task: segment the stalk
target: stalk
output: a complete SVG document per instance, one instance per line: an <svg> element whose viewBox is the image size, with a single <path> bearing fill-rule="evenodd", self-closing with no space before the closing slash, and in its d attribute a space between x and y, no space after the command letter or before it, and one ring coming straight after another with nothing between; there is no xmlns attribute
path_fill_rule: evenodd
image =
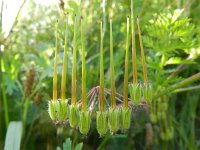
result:
<svg viewBox="0 0 200 150"><path fill-rule="evenodd" d="M124 107L128 107L128 71L129 59L128 61L129 57L128 59L129 55L128 53L129 45L129 17L127 17L127 31L126 46L126 51L125 62L125 66L124 81L124 92L123 101L123 105Z"/></svg>
<svg viewBox="0 0 200 150"><path fill-rule="evenodd" d="M68 44L68 18L66 23L65 38L65 44L64 49L63 64L62 76L61 87L61 99L63 102L66 98L66 93L65 95L66 87L66 80L67 62L66 57L67 59Z"/></svg>
<svg viewBox="0 0 200 150"><path fill-rule="evenodd" d="M116 107L116 101L115 97L116 93L115 88L115 83L114 68L114 64L113 49L113 43L112 28L112 19L110 19L110 61L111 75L111 107L114 108Z"/></svg>
<svg viewBox="0 0 200 150"><path fill-rule="evenodd" d="M103 25L101 20L100 29L100 41L101 39L100 44L100 111L105 111L104 100L104 72L103 57Z"/></svg>
<svg viewBox="0 0 200 150"><path fill-rule="evenodd" d="M84 33L83 24L83 20L81 17L81 37L82 53L82 111L86 111L87 107L86 106L86 69L85 65L86 67L85 62L85 52L84 37Z"/></svg>
<svg viewBox="0 0 200 150"><path fill-rule="evenodd" d="M77 38L76 36L77 22L76 16L75 14L74 29L74 45L73 49L74 47L73 52L73 60L72 75L72 97L71 104L74 105L75 105L76 101L76 56L77 44L77 40L76 42Z"/></svg>
<svg viewBox="0 0 200 150"><path fill-rule="evenodd" d="M53 101L56 101L57 99L57 62L58 48L58 22L57 20L56 27L56 42L55 53L54 64L54 68L53 83Z"/></svg>
<svg viewBox="0 0 200 150"><path fill-rule="evenodd" d="M143 73L144 83L147 84L148 82L147 74L147 70L145 61L144 48L143 50L142 38L140 29L139 20L137 16L138 33L139 33L139 40L141 52L142 63L143 69Z"/></svg>
<svg viewBox="0 0 200 150"><path fill-rule="evenodd" d="M133 84L137 84L138 83L137 79L138 81L137 76L137 69L136 54L136 47L135 38L135 34L134 27L135 29L134 25L134 21L133 6L133 0L131 0L131 26L132 40L132 62L133 76Z"/></svg>

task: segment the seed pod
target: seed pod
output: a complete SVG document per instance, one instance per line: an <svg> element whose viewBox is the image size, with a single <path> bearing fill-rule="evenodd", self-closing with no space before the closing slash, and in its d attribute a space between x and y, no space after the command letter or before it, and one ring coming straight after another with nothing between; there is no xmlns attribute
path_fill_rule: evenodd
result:
<svg viewBox="0 0 200 150"><path fill-rule="evenodd" d="M143 95L145 100L150 104L152 101L152 96L153 90L152 92L152 87L151 83L146 83L145 85L144 83L143 90Z"/></svg>
<svg viewBox="0 0 200 150"><path fill-rule="evenodd" d="M69 112L69 119L70 125L72 128L76 128L74 127L78 126L79 118L79 109L78 105L74 104L76 105L71 104L73 105L70 105L69 110L70 114Z"/></svg>
<svg viewBox="0 0 200 150"><path fill-rule="evenodd" d="M100 135L101 136L105 135L108 129L107 120L107 112L103 112L99 111L97 113L97 119L96 117L97 123L97 130Z"/></svg>
<svg viewBox="0 0 200 150"><path fill-rule="evenodd" d="M69 110L67 100L65 101L58 101L57 104L57 117L60 122L63 122L67 119L69 111L68 108Z"/></svg>
<svg viewBox="0 0 200 150"><path fill-rule="evenodd" d="M137 107L140 103L142 95L142 88L141 84L132 84L128 87L130 88L130 93L132 101Z"/></svg>
<svg viewBox="0 0 200 150"><path fill-rule="evenodd" d="M152 123L156 123L157 122L157 118L156 114L152 113L150 115L150 119Z"/></svg>
<svg viewBox="0 0 200 150"><path fill-rule="evenodd" d="M49 101L48 112L50 117L53 121L57 119L57 117L56 110L57 112L56 107L56 101Z"/></svg>
<svg viewBox="0 0 200 150"><path fill-rule="evenodd" d="M86 135L88 132L90 128L91 118L91 116L90 112L86 111L82 111L80 115L79 129L81 133Z"/></svg>
<svg viewBox="0 0 200 150"><path fill-rule="evenodd" d="M127 107L122 107L121 112L121 116L120 114L121 120L120 124L121 122L121 126L122 130L126 130L129 129L131 121L131 115L132 109Z"/></svg>
<svg viewBox="0 0 200 150"><path fill-rule="evenodd" d="M110 130L112 133L116 132L119 128L120 127L119 123L121 123L119 121L120 117L119 119L120 111L118 108L109 108L108 117L108 123Z"/></svg>

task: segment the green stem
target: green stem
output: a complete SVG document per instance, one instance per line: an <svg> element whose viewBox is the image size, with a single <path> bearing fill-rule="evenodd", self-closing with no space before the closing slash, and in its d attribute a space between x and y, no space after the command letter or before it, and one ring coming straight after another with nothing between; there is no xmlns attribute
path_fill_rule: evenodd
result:
<svg viewBox="0 0 200 150"><path fill-rule="evenodd" d="M55 101L57 98L57 62L58 48L58 21L56 24L56 42L55 53L54 64L54 68L53 83L53 100Z"/></svg>
<svg viewBox="0 0 200 150"><path fill-rule="evenodd" d="M75 105L76 103L76 57L77 43L76 33L77 31L76 32L77 28L77 19L75 14L74 27L74 40L73 55L73 60L72 75L72 97L71 104Z"/></svg>
<svg viewBox="0 0 200 150"><path fill-rule="evenodd" d="M135 29L134 25L134 21L133 6L133 0L131 0L131 26L132 40L132 62L133 76L133 84L137 84L138 83L137 79L138 81L137 76L137 68L136 53L136 48L135 37L135 33L134 29L135 31L134 27Z"/></svg>
<svg viewBox="0 0 200 150"><path fill-rule="evenodd" d="M188 91L193 90L200 89L200 85L196 86L189 87L181 88L180 88L173 91L175 93Z"/></svg>
<svg viewBox="0 0 200 150"><path fill-rule="evenodd" d="M111 107L114 108L116 107L116 101L115 97L116 93L115 88L115 83L114 68L114 63L113 48L113 43L112 28L112 19L110 19L110 62L111 76Z"/></svg>
<svg viewBox="0 0 200 150"><path fill-rule="evenodd" d="M128 72L129 58L128 59L129 55L128 53L129 47L129 17L127 17L127 31L126 46L126 51L125 62L125 66L124 81L124 92L123 101L123 105L124 107L128 107Z"/></svg>
<svg viewBox="0 0 200 150"><path fill-rule="evenodd" d="M103 57L103 25L101 20L100 29L100 41L101 39L100 46L100 111L105 111L104 100L104 72Z"/></svg>
<svg viewBox="0 0 200 150"><path fill-rule="evenodd" d="M66 93L65 95L66 89L66 80L67 66L67 58L68 44L68 18L66 23L65 38L65 43L64 50L63 63L62 70L63 68L62 72L62 76L61 87L61 99L63 102L66 98Z"/></svg>
<svg viewBox="0 0 200 150"><path fill-rule="evenodd" d="M85 56L85 51L84 36L83 21L82 17L81 20L81 37L82 53L82 111L86 111L87 110L86 101L86 71Z"/></svg>
<svg viewBox="0 0 200 150"><path fill-rule="evenodd" d="M139 40L141 52L141 56L142 60L143 71L144 83L148 84L147 83L148 81L147 74L147 70L145 61L144 48L143 50L142 38L140 29L139 20L137 16L138 33L139 33Z"/></svg>
<svg viewBox="0 0 200 150"><path fill-rule="evenodd" d="M192 77L188 77L188 78L183 80L180 82L175 84L164 90L159 92L159 94L155 95L154 98L155 99L159 97L167 94L175 90L190 84L191 83L195 82L196 81L200 80L200 72L196 74L191 76Z"/></svg>
<svg viewBox="0 0 200 150"><path fill-rule="evenodd" d="M5 114L5 123L7 129L9 122L8 106L7 99L5 91L4 85L2 82L1 86L3 99L4 108Z"/></svg>

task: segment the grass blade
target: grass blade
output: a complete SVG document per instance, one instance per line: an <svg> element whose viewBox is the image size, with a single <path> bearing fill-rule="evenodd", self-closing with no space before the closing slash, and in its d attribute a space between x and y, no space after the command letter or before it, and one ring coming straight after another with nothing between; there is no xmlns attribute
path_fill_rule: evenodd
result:
<svg viewBox="0 0 200 150"><path fill-rule="evenodd" d="M8 129L6 134L6 138L4 150L20 150L20 146L22 134L22 123L21 121L17 122L13 121L9 123Z"/></svg>

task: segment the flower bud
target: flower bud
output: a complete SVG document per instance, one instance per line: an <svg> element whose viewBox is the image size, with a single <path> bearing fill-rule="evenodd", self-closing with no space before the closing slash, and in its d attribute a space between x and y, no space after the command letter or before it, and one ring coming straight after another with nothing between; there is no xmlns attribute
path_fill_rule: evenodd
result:
<svg viewBox="0 0 200 150"><path fill-rule="evenodd" d="M82 111L80 115L79 129L81 133L86 135L88 132L90 128L91 119L91 115L89 111Z"/></svg>
<svg viewBox="0 0 200 150"><path fill-rule="evenodd" d="M73 128L77 126L78 126L79 118L79 109L78 105L70 105L69 110L70 114L69 112L69 122L71 127Z"/></svg>
<svg viewBox="0 0 200 150"><path fill-rule="evenodd" d="M53 121L57 119L56 110L57 112L56 107L56 101L49 101L48 110L48 114L49 112L50 117Z"/></svg>
<svg viewBox="0 0 200 150"><path fill-rule="evenodd" d="M132 84L129 86L130 90L130 94L132 101L136 106L140 104L141 99L142 95L142 88L141 84Z"/></svg>
<svg viewBox="0 0 200 150"><path fill-rule="evenodd" d="M145 100L149 103L153 102L152 101L152 96L153 90L152 92L152 87L151 83L146 83L148 84L144 84L143 89L143 95Z"/></svg>
<svg viewBox="0 0 200 150"><path fill-rule="evenodd" d="M121 122L121 126L122 130L126 130L129 129L131 121L131 115L132 109L127 107L126 109L126 107L122 107L121 112L121 116L120 114L121 120L120 124Z"/></svg>
<svg viewBox="0 0 200 150"><path fill-rule="evenodd" d="M107 112L103 112L99 111L97 113L97 119L96 117L97 123L97 130L100 135L101 136L105 135L108 129L107 120Z"/></svg>
<svg viewBox="0 0 200 150"><path fill-rule="evenodd" d="M69 111L68 109L68 105L67 101L58 101L57 104L57 117L60 122L63 122L67 119Z"/></svg>
<svg viewBox="0 0 200 150"><path fill-rule="evenodd" d="M119 119L120 111L118 108L109 108L108 117L108 122L110 130L112 133L116 132L119 128L120 127L119 123L121 123L119 121L120 117Z"/></svg>

